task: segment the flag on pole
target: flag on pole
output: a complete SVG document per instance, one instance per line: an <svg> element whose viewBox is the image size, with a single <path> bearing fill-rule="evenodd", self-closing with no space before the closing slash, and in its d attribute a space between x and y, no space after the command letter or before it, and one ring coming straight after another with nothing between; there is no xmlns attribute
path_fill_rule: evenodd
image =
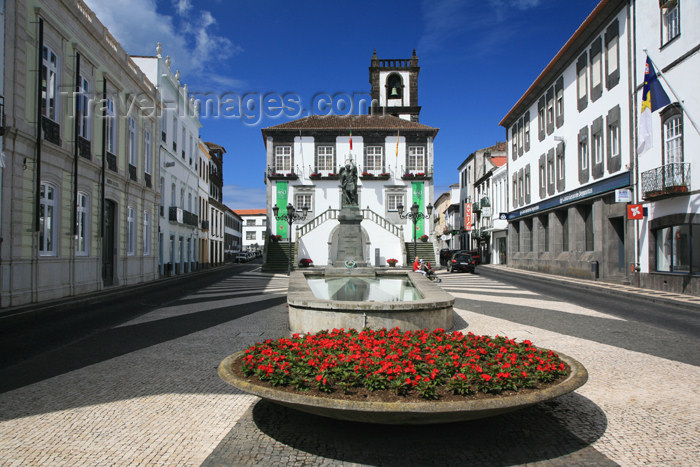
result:
<svg viewBox="0 0 700 467"><path fill-rule="evenodd" d="M651 113L669 104L670 100L658 79L654 68L650 58L647 56L645 67L644 82L642 95L641 112L639 121L638 138L638 154L642 154L648 150L653 146L652 133L652 122Z"/></svg>
<svg viewBox="0 0 700 467"><path fill-rule="evenodd" d="M350 150L351 152L353 148L352 139L352 128L350 128L350 135L349 144Z"/></svg>
<svg viewBox="0 0 700 467"><path fill-rule="evenodd" d="M396 143L395 156L398 157L399 143L399 130L397 130L397 139Z"/></svg>

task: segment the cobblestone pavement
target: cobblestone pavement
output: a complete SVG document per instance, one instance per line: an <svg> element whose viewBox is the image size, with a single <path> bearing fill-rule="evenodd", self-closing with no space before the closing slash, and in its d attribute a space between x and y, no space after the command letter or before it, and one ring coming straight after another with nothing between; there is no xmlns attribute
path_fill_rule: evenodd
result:
<svg viewBox="0 0 700 467"><path fill-rule="evenodd" d="M219 379L215 369L223 357L261 340L287 334L286 277L252 271L232 277L122 325L96 333L91 339L116 348L110 357L42 381L0 394L0 465L486 465L695 465L700 453L700 366L660 357L658 352L622 349L603 340L558 332L550 327L521 324L512 314L539 308L581 326L607 327L626 324L621 318L552 299L475 275L443 275L442 287L457 297L455 327L473 332L532 340L539 346L554 348L581 361L589 371L589 382L574 393L506 415L478 421L421 427L388 427L330 420L282 408L234 390ZM134 335L141 339L163 326L180 330L167 340L154 340L151 345L127 346ZM51 353L56 358L81 355L94 345L81 341ZM494 309L505 310L499 318Z"/></svg>

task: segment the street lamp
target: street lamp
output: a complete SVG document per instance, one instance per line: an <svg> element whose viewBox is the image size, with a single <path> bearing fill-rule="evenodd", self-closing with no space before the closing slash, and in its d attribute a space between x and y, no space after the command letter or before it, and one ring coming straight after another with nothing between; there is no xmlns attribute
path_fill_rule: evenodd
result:
<svg viewBox="0 0 700 467"><path fill-rule="evenodd" d="M298 214L296 210L290 202L287 206L287 214L279 216L279 207L275 204L273 208L273 214L276 220L286 221L288 225L289 260L288 267L288 275L290 274L292 267L292 253L291 232L294 221L302 221L306 219L308 210L307 206L302 206L302 215Z"/></svg>
<svg viewBox="0 0 700 467"><path fill-rule="evenodd" d="M417 249L416 244L416 224L419 219L429 219L431 215L433 208L432 204L429 204L426 206L427 214L419 212L419 208L418 203L414 202L410 209L410 211L405 214L403 212L404 207L401 203L397 206L398 214L401 219L405 219L408 218L412 220L413 224L413 241L414 257L415 259Z"/></svg>

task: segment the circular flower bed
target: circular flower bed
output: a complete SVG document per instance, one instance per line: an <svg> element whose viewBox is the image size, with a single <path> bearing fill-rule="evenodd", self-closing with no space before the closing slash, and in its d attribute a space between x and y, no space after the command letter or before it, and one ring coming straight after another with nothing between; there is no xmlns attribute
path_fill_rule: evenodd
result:
<svg viewBox="0 0 700 467"><path fill-rule="evenodd" d="M250 381L258 380L264 384L289 390L338 396L348 398L355 396L380 395L374 400L440 399L451 400L470 398L492 397L499 394L540 389L569 374L570 368L554 351L536 348L529 340L520 342L500 336L493 337L455 332L448 333L441 329L403 332L396 328L389 330L342 330L324 331L314 335L295 334L291 337L265 341L248 348L232 370Z"/></svg>

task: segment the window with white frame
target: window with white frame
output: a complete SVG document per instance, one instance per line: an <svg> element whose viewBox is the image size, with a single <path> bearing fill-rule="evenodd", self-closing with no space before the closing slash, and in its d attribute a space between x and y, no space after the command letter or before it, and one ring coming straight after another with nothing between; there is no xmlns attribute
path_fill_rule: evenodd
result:
<svg viewBox="0 0 700 467"><path fill-rule="evenodd" d="M588 169L588 144L587 140L579 141L578 147L578 151L580 162L580 166L582 170Z"/></svg>
<svg viewBox="0 0 700 467"><path fill-rule="evenodd" d="M164 107L162 110L161 119L161 140L164 144L165 143L167 138L168 116L167 111Z"/></svg>
<svg viewBox="0 0 700 467"><path fill-rule="evenodd" d="M106 124L105 128L106 138L106 148L107 152L114 154L116 153L116 128L117 122L114 105L114 101L110 98L107 98L105 104Z"/></svg>
<svg viewBox="0 0 700 467"><path fill-rule="evenodd" d="M84 256L88 255L88 217L89 213L88 196L85 192L78 192L77 203L77 217L76 221L77 225L76 248L76 254L80 256Z"/></svg>
<svg viewBox="0 0 700 467"><path fill-rule="evenodd" d="M255 226L256 224L256 223L255 219L247 219L246 222L246 226Z"/></svg>
<svg viewBox="0 0 700 467"><path fill-rule="evenodd" d="M78 121L78 133L80 137L90 140L90 111L89 106L90 98L89 94L90 90L90 86L88 81L82 74L79 78L79 93L77 97L78 101L78 113L77 117Z"/></svg>
<svg viewBox="0 0 700 467"><path fill-rule="evenodd" d="M530 147L530 121L529 112L527 112L524 121L524 145L525 151L528 151Z"/></svg>
<svg viewBox="0 0 700 467"><path fill-rule="evenodd" d="M564 104L563 99L563 88L559 88L556 90L555 99L555 115L558 120L562 118L563 118L563 108Z"/></svg>
<svg viewBox="0 0 700 467"><path fill-rule="evenodd" d="M517 123L512 127L511 132L511 136L512 154L512 158L514 161L517 157L518 153L518 127Z"/></svg>
<svg viewBox="0 0 700 467"><path fill-rule="evenodd" d="M518 155L523 154L524 142L524 121L522 118L519 120L518 129Z"/></svg>
<svg viewBox="0 0 700 467"><path fill-rule="evenodd" d="M42 114L54 121L58 121L57 107L58 103L58 79L59 75L58 70L58 57L49 46L43 46L42 69Z"/></svg>
<svg viewBox="0 0 700 467"><path fill-rule="evenodd" d="M335 173L334 164L334 146L317 146L316 165L316 172L326 175L329 173Z"/></svg>
<svg viewBox="0 0 700 467"><path fill-rule="evenodd" d="M151 213L145 209L143 216L143 256L149 256L151 252Z"/></svg>
<svg viewBox="0 0 700 467"><path fill-rule="evenodd" d="M680 34L680 17L679 19L680 11L680 0L660 0L662 22L661 20L662 34L662 45L666 44Z"/></svg>
<svg viewBox="0 0 700 467"><path fill-rule="evenodd" d="M602 133L596 133L592 135L592 136L594 163L597 164L601 164L603 161L603 142Z"/></svg>
<svg viewBox="0 0 700 467"><path fill-rule="evenodd" d="M173 151L177 151L178 132L178 128L177 121L176 117L174 116L172 120L173 122L173 137L172 141L173 147Z"/></svg>
<svg viewBox="0 0 700 467"><path fill-rule="evenodd" d="M136 245L136 226L135 209L129 206L127 209L127 254L131 256L135 255Z"/></svg>
<svg viewBox="0 0 700 467"><path fill-rule="evenodd" d="M398 205L405 206L404 199L404 193L387 193L387 211L396 212L398 211Z"/></svg>
<svg viewBox="0 0 700 467"><path fill-rule="evenodd" d="M278 173L289 174L292 170L292 146L275 146L275 172Z"/></svg>
<svg viewBox="0 0 700 467"><path fill-rule="evenodd" d="M539 187L540 185L540 190L544 190L546 187L546 179L547 181L546 174L545 165L541 164L539 168L539 178L540 182Z"/></svg>
<svg viewBox="0 0 700 467"><path fill-rule="evenodd" d="M366 149L364 164L364 171L370 173L377 174L382 172L383 168L383 151L381 146L367 146Z"/></svg>
<svg viewBox="0 0 700 467"><path fill-rule="evenodd" d="M591 56L591 88L594 88L598 86L602 85L602 52L599 51Z"/></svg>
<svg viewBox="0 0 700 467"><path fill-rule="evenodd" d="M173 182L171 185L171 206L175 206L177 205L176 190L176 184Z"/></svg>
<svg viewBox="0 0 700 467"><path fill-rule="evenodd" d="M256 240L256 231L247 231L246 234L246 240Z"/></svg>
<svg viewBox="0 0 700 467"><path fill-rule="evenodd" d="M549 184L552 185L554 184L554 177L555 179L554 170L554 164L553 160L548 160L547 163L547 175L548 173L547 179Z"/></svg>
<svg viewBox="0 0 700 467"><path fill-rule="evenodd" d="M40 255L49 256L56 255L56 219L58 219L57 211L58 205L56 202L56 191L54 187L47 183L41 183L40 188L40 194L39 219L40 223L39 234L39 249Z"/></svg>
<svg viewBox="0 0 700 467"><path fill-rule="evenodd" d="M663 124L664 152L665 164L680 163L684 161L683 148L683 143L682 114L675 114L665 120Z"/></svg>
<svg viewBox="0 0 700 467"><path fill-rule="evenodd" d="M608 142L610 153L610 157L617 157L620 153L620 131L619 122L615 120L615 122L608 124Z"/></svg>
<svg viewBox="0 0 700 467"><path fill-rule="evenodd" d="M181 140L181 152L183 161L186 157L186 130L184 126L182 127Z"/></svg>
<svg viewBox="0 0 700 467"><path fill-rule="evenodd" d="M619 38L616 34L606 45L606 74L609 76L619 69Z"/></svg>
<svg viewBox="0 0 700 467"><path fill-rule="evenodd" d="M545 108L546 107L542 106L538 108L538 132L541 134L545 132Z"/></svg>
<svg viewBox="0 0 700 467"><path fill-rule="evenodd" d="M588 84L587 77L587 68L585 61L585 54L584 59L580 65L577 70L577 96L579 101L587 98L587 88Z"/></svg>
<svg viewBox="0 0 700 467"><path fill-rule="evenodd" d="M151 134L149 130L144 130L144 172L148 174L152 173L152 153L151 138Z"/></svg>
<svg viewBox="0 0 700 467"><path fill-rule="evenodd" d="M557 155L557 168L558 180L563 180L565 175L564 170L564 153Z"/></svg>
<svg viewBox="0 0 700 467"><path fill-rule="evenodd" d="M295 205L297 210L301 210L305 208L310 211L312 211L312 200L313 198L311 193L297 193L295 196Z"/></svg>
<svg viewBox="0 0 700 467"><path fill-rule="evenodd" d="M425 148L421 146L410 146L408 153L408 164L409 172L414 173L425 173Z"/></svg>
<svg viewBox="0 0 700 467"><path fill-rule="evenodd" d="M189 163L191 166L193 162L194 150L194 140L192 135L190 133L189 140L189 156L190 158Z"/></svg>
<svg viewBox="0 0 700 467"><path fill-rule="evenodd" d="M553 127L555 119L555 114L553 94L549 92L547 93L548 97L546 105L547 106L546 111L546 121L548 128Z"/></svg>
<svg viewBox="0 0 700 467"><path fill-rule="evenodd" d="M137 163L136 134L136 123L134 118L129 117L128 122L128 150L129 164L135 167Z"/></svg>

